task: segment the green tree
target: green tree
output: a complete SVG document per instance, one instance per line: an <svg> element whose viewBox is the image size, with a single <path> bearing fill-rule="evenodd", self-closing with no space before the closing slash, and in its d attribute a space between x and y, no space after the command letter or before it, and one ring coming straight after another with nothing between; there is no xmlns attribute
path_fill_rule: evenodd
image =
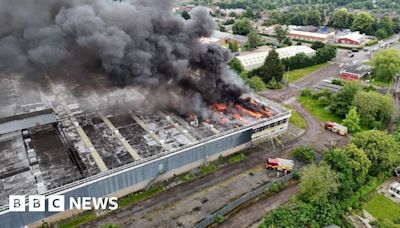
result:
<svg viewBox="0 0 400 228"><path fill-rule="evenodd" d="M377 175L379 173L390 173L394 167L399 164L400 156L400 145L395 141L393 137L385 132L376 130L371 130L358 133L352 140L354 144L365 152L371 162L371 166L368 172L373 175Z"/></svg>
<svg viewBox="0 0 400 228"><path fill-rule="evenodd" d="M379 80L386 81L388 82L392 80L394 76L398 73L400 73L400 51L393 49L388 49L386 50L382 50L376 53L372 58L370 62L370 64L373 68L373 77Z"/></svg>
<svg viewBox="0 0 400 228"><path fill-rule="evenodd" d="M353 105L355 106L361 118L361 123L362 123L371 127L374 127L376 123L374 122L378 122L381 124L385 123L390 117L393 111L393 106L392 102L391 97L383 95L373 91L367 92L363 91L359 91L354 97Z"/></svg>
<svg viewBox="0 0 400 228"><path fill-rule="evenodd" d="M265 89L266 87L266 86L262 79L258 76L255 76L251 77L251 78L247 80L248 85L258 93Z"/></svg>
<svg viewBox="0 0 400 228"><path fill-rule="evenodd" d="M253 11L252 8L248 7L247 7L246 11L242 14L242 17L249 18L254 18L254 16L255 16Z"/></svg>
<svg viewBox="0 0 400 228"><path fill-rule="evenodd" d="M385 38L390 36L393 35L393 29L394 27L392 19L391 20L390 16L386 15L380 19L378 23L377 28L382 29L385 31L386 35L387 36L383 38Z"/></svg>
<svg viewBox="0 0 400 228"><path fill-rule="evenodd" d="M316 54L314 57L314 62L318 64L320 63L324 63L331 60L332 58L336 57L336 47L335 47L331 45L325 45L325 46L317 50Z"/></svg>
<svg viewBox="0 0 400 228"><path fill-rule="evenodd" d="M232 11L227 15L230 17L236 17L237 16L235 12L233 11Z"/></svg>
<svg viewBox="0 0 400 228"><path fill-rule="evenodd" d="M350 144L343 148L330 149L324 154L323 163L329 165L333 170L337 172L338 178L340 183L339 190L336 194L337 198L341 199L345 199L355 191L365 182L371 163L364 151L353 144Z"/></svg>
<svg viewBox="0 0 400 228"><path fill-rule="evenodd" d="M375 36L380 39L384 39L384 38L388 37L388 35L385 30L380 28L381 29L379 29L375 32Z"/></svg>
<svg viewBox="0 0 400 228"><path fill-rule="evenodd" d="M240 61L240 60L235 57L233 58L232 59L229 64L232 69L236 71L236 72L240 74L241 73L244 71L244 68Z"/></svg>
<svg viewBox="0 0 400 228"><path fill-rule="evenodd" d="M357 109L354 107L349 110L348 114L346 114L346 117L343 121L343 125L347 127L350 133L351 132L356 132L360 130L360 116L357 112Z"/></svg>
<svg viewBox="0 0 400 228"><path fill-rule="evenodd" d="M319 41L316 41L315 43L314 41L311 47L312 49L317 50L324 47L325 45L325 44Z"/></svg>
<svg viewBox="0 0 400 228"><path fill-rule="evenodd" d="M232 52L234 53L239 51L239 47L237 42L233 41L231 42L230 43L229 41L228 46L231 51Z"/></svg>
<svg viewBox="0 0 400 228"><path fill-rule="evenodd" d="M354 31L359 31L362 33L370 34L374 34L374 26L375 20L373 16L370 13L366 12L360 12L355 18L352 24L352 25L351 29Z"/></svg>
<svg viewBox="0 0 400 228"><path fill-rule="evenodd" d="M234 34L245 35L246 35L250 32L252 28L250 22L247 18L242 18L244 19L237 20L233 25L232 30Z"/></svg>
<svg viewBox="0 0 400 228"><path fill-rule="evenodd" d="M248 42L246 43L246 47L251 50L252 49L256 48L257 47L259 42L260 42L260 39L257 32L253 30L248 34Z"/></svg>
<svg viewBox="0 0 400 228"><path fill-rule="evenodd" d="M279 43L283 43L281 42L286 38L288 34L288 30L282 26L281 25L277 25L276 27L275 25L274 32L276 37Z"/></svg>
<svg viewBox="0 0 400 228"><path fill-rule="evenodd" d="M268 83L273 77L277 82L281 82L283 76L284 70L282 63L277 52L273 49L268 53L268 54L263 65L263 66L260 67L258 75L262 78L265 83Z"/></svg>
<svg viewBox="0 0 400 228"><path fill-rule="evenodd" d="M342 8L338 10L331 14L330 19L328 24L336 28L350 28L353 21L353 17L351 13L350 14L346 8Z"/></svg>
<svg viewBox="0 0 400 228"><path fill-rule="evenodd" d="M331 99L331 103L329 108L331 112L340 116L343 117L347 114L352 106L354 98L357 93L360 89L360 85L355 82L350 82L345 84L343 88L339 90L336 94L333 95Z"/></svg>
<svg viewBox="0 0 400 228"><path fill-rule="evenodd" d="M308 25L318 26L322 25L323 19L321 13L317 10L312 10L307 13L307 18L306 20Z"/></svg>
<svg viewBox="0 0 400 228"><path fill-rule="evenodd" d="M306 166L302 172L300 179L300 198L307 202L314 204L322 204L327 203L332 194L336 193L338 189L339 185L338 178L335 172L328 166L323 164L319 165L320 166L313 164Z"/></svg>
<svg viewBox="0 0 400 228"><path fill-rule="evenodd" d="M186 11L182 11L181 15L185 20L189 20L191 18L190 14Z"/></svg>
<svg viewBox="0 0 400 228"><path fill-rule="evenodd" d="M315 152L313 148L309 146L303 145L299 146L293 151L293 156L298 160L302 161L306 163L310 163L314 160L315 156Z"/></svg>
<svg viewBox="0 0 400 228"><path fill-rule="evenodd" d="M235 23L235 20L231 18L229 19L226 20L226 22L225 20L223 24L226 25L230 25Z"/></svg>
<svg viewBox="0 0 400 228"><path fill-rule="evenodd" d="M224 25L219 25L219 31L224 32L226 32L226 29Z"/></svg>

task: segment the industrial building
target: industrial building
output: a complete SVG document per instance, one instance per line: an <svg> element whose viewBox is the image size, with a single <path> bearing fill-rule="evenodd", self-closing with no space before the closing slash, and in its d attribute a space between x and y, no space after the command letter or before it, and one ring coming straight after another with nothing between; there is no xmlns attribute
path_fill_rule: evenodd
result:
<svg viewBox="0 0 400 228"><path fill-rule="evenodd" d="M352 32L354 33L349 33L345 35L341 36L337 38L337 42L341 44L359 45L363 43L365 40L365 35L358 32Z"/></svg>
<svg viewBox="0 0 400 228"><path fill-rule="evenodd" d="M347 80L359 80L371 74L372 72L372 67L368 65L362 64L353 64L351 65L345 65L340 71L340 77Z"/></svg>
<svg viewBox="0 0 400 228"><path fill-rule="evenodd" d="M111 106L116 103L127 107L129 102L127 96L110 93L106 91L100 92L94 96L85 94L79 97L73 95L74 91L83 91L78 87L68 88L64 85L55 83L49 78L49 88L43 91L30 84L29 89L22 85L17 75L0 78L0 92L9 97L10 102L4 105L0 120L0 190L0 227L19 227L34 223L40 224L43 219L53 222L63 217L66 213L44 212L8 212L8 195L30 195L37 194L46 196L60 194L65 195L65 205L69 205L69 197L87 196L91 197L114 196L120 197L147 187L151 184L188 171L205 163L216 159L221 155L229 155L250 146L254 143L279 136L287 130L290 112L275 103L255 95L246 95L238 104L226 103L216 103L209 106L213 113L212 118L202 120L194 115L182 115L171 111L159 110L150 113L146 112L114 108L108 109L93 109L92 106L100 108L102 103ZM93 80L93 86L101 87L101 82Z"/></svg>
<svg viewBox="0 0 400 228"><path fill-rule="evenodd" d="M245 70L249 70L257 68L263 65L264 62L266 57L268 56L269 50L265 50L261 51L256 50L256 51L244 54L244 55L237 56L237 57L241 62ZM313 49L307 46L301 45L297 46L290 46L281 48L277 48L276 51L281 59L288 58L292 57L298 54L303 53L310 57L315 55L316 51Z"/></svg>
<svg viewBox="0 0 400 228"><path fill-rule="evenodd" d="M320 33L312 32L300 31L292 29L291 31L290 29L288 36L293 39L299 40L310 41L314 42L317 41L325 43L329 42L332 37L333 39L334 33Z"/></svg>

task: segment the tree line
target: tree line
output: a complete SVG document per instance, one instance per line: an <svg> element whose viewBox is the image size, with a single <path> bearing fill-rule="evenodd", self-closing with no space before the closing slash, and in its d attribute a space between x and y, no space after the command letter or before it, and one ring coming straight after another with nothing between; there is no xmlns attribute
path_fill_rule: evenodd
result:
<svg viewBox="0 0 400 228"><path fill-rule="evenodd" d="M392 136L385 132L376 130L372 130L359 133L353 137L350 144L341 148L332 148L325 151L322 161L318 164L311 164L305 167L300 174L300 188L299 192L289 203L279 207L267 214L263 223L260 227L323 227L332 224L336 224L342 226L347 226L341 216L353 209L361 209L363 200L369 192L373 191L383 180L390 175L394 167L399 166L400 158L399 143ZM394 221L389 221L394 228L395 226Z"/></svg>

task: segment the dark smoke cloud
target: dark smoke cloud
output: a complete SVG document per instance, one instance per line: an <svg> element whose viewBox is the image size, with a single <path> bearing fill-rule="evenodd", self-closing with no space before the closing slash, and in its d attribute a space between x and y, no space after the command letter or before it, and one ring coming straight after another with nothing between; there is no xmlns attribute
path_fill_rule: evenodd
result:
<svg viewBox="0 0 400 228"><path fill-rule="evenodd" d="M201 44L198 38L211 36L216 27L205 8L196 8L191 13L191 19L187 21L171 12L176 2L169 0L135 0L119 3L103 0L20 0L0 0L0 66L1 70L45 72L50 69L56 72L60 69L73 71L76 65L90 73L91 66L101 65L104 74L115 87L138 87L144 92L148 107L174 108L184 113L191 111L201 112L212 102L223 99L235 99L246 90L239 78L227 68L226 63L231 57L230 52L217 46ZM73 76L63 78L63 82L75 82ZM88 79L86 83L91 83Z"/></svg>

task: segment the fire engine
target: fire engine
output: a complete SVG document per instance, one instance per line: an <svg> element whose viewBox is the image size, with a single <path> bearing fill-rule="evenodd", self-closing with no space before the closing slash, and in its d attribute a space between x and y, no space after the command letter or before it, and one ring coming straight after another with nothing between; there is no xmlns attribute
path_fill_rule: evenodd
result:
<svg viewBox="0 0 400 228"><path fill-rule="evenodd" d="M268 158L266 165L266 168L269 169L273 170L289 172L293 170L294 166L294 162L295 161L286 159L278 158Z"/></svg>
<svg viewBox="0 0 400 228"><path fill-rule="evenodd" d="M339 133L338 134L343 136L347 135L348 131L347 127L344 126L335 122L331 122L327 121L325 125L325 129L326 129L335 133Z"/></svg>

